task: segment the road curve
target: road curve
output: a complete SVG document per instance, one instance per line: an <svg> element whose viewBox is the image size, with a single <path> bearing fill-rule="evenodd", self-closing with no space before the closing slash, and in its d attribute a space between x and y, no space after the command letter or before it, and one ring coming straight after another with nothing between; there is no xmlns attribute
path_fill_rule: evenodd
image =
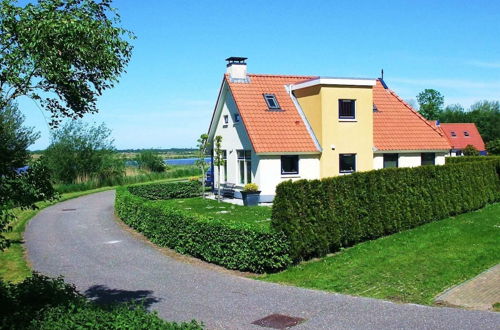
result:
<svg viewBox="0 0 500 330"><path fill-rule="evenodd" d="M125 230L114 217L114 191L106 191L63 202L42 210L28 225L25 236L28 258L34 270L52 276L63 275L67 281L75 284L79 290L91 298L103 302L143 299L150 308L158 311L160 316L168 320L183 321L194 319L204 322L208 329L263 329L251 323L272 314L277 313L307 319L293 329L496 329L500 328L500 313L471 311L459 309L429 307L411 304L398 304L380 300L329 293L257 281L186 263L170 257Z"/></svg>

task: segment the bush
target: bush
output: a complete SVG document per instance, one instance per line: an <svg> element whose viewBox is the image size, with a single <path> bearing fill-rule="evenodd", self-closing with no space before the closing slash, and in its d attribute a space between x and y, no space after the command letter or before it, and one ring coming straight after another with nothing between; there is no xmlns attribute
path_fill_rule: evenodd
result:
<svg viewBox="0 0 500 330"><path fill-rule="evenodd" d="M148 184L132 186L128 187L128 190L133 194L147 199L154 200L163 200L177 198L186 198L198 196L200 192L201 187L201 183L198 181L194 181L190 180L185 182L165 183Z"/></svg>
<svg viewBox="0 0 500 330"><path fill-rule="evenodd" d="M201 329L201 325L195 322L179 324L166 322L159 318L156 313L149 313L140 305L128 304L103 306L94 304L77 292L74 286L66 283L60 278L54 279L35 273L30 277L18 284L0 282L0 328L5 329L78 329L88 328L97 329L137 329L141 328L156 329Z"/></svg>
<svg viewBox="0 0 500 330"><path fill-rule="evenodd" d="M297 261L323 255L360 242L377 238L461 213L481 208L488 203L500 200L500 160L437 166L386 169L318 180L287 181L279 184L274 202L271 226L276 230L284 232L290 242L292 260Z"/></svg>
<svg viewBox="0 0 500 330"><path fill-rule="evenodd" d="M466 156L479 156L480 154L479 150L472 145L467 145L462 151L465 157Z"/></svg>
<svg viewBox="0 0 500 330"><path fill-rule="evenodd" d="M500 156L462 156L458 157L447 157L445 158L447 166L449 164L454 164L467 162L486 161L495 160L500 161Z"/></svg>
<svg viewBox="0 0 500 330"><path fill-rule="evenodd" d="M153 172L163 172L166 170L166 166L163 160L159 154L154 152L151 150L146 150L141 152L137 155L135 159L138 164L139 168L149 170Z"/></svg>
<svg viewBox="0 0 500 330"><path fill-rule="evenodd" d="M282 233L256 228L244 223L234 223L190 214L185 211L172 208L134 195L125 187L119 187L117 191L115 207L118 216L129 226L142 233L157 245L171 248L180 253L188 254L206 261L220 265L230 269L260 273L277 271L286 268L291 262L288 253L289 245Z"/></svg>
<svg viewBox="0 0 500 330"><path fill-rule="evenodd" d="M500 138L498 138L489 142L488 142L486 147L488 154L495 155L500 155Z"/></svg>

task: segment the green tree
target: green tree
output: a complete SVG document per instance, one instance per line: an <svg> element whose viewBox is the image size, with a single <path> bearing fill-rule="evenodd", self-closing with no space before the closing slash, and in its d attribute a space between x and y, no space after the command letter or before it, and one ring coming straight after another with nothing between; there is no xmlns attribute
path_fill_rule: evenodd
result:
<svg viewBox="0 0 500 330"><path fill-rule="evenodd" d="M444 98L441 93L433 89L426 89L417 95L417 101L419 105L419 113L427 119L430 120L434 120L438 119L442 110L444 102Z"/></svg>
<svg viewBox="0 0 500 330"><path fill-rule="evenodd" d="M15 104L7 104L4 108L0 107L0 251L9 246L9 241L1 234L9 229L9 223L15 218L11 210L16 207L27 208L36 208L35 203L40 200L51 199L56 196L51 184L49 173L40 161L35 162L31 162L29 152L27 149L38 137L38 133L34 132L32 128L23 126L24 118ZM29 164L29 168L22 171L17 170Z"/></svg>
<svg viewBox="0 0 500 330"><path fill-rule="evenodd" d="M197 141L197 158L196 165L200 168L201 172L202 183L201 188L201 194L204 199L205 196L205 176L206 170L208 166L207 162L205 160L207 154L208 144L208 135L203 133Z"/></svg>
<svg viewBox="0 0 500 330"><path fill-rule="evenodd" d="M489 142L486 146L488 154L495 155L500 155L500 138L498 139L496 139Z"/></svg>
<svg viewBox="0 0 500 330"><path fill-rule="evenodd" d="M474 146L469 144L469 145L466 146L462 151L465 157L466 156L479 156L480 154L479 150L477 150Z"/></svg>
<svg viewBox="0 0 500 330"><path fill-rule="evenodd" d="M151 171L152 172L163 172L166 170L166 166L161 156L157 153L150 150L145 150L138 153L135 159L138 164L139 168Z"/></svg>
<svg viewBox="0 0 500 330"><path fill-rule="evenodd" d="M221 177L221 173L220 168L225 165L225 161L223 157L223 150L221 149L222 141L222 136L219 135L215 137L214 142L215 142L214 149L214 164L217 168L218 173L217 178L218 200L220 202L222 198L221 193L221 187L220 183Z"/></svg>
<svg viewBox="0 0 500 330"><path fill-rule="evenodd" d="M0 109L22 96L26 96L41 103L43 107L52 113L52 124L57 125L63 117L79 118L85 114L97 112L97 98L104 91L114 86L129 61L132 49L129 40L135 38L131 32L118 26L120 22L119 15L111 6L111 0L102 0L98 2L90 0L39 0L35 3L28 3L25 7L17 6L15 0L0 0Z"/></svg>
<svg viewBox="0 0 500 330"><path fill-rule="evenodd" d="M111 131L104 124L98 125L92 125L77 121L72 121L67 122L52 133L52 140L50 146L45 150L44 155L45 163L53 174L55 180L60 183L74 183L92 180L99 180L100 184L104 184L118 180L124 176L124 161L118 155L114 147L114 142L111 136Z"/></svg>

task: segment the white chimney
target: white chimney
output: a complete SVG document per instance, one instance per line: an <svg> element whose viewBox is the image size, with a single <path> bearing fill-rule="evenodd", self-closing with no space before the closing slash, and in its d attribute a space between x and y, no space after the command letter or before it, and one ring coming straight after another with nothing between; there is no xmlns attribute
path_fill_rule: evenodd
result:
<svg viewBox="0 0 500 330"><path fill-rule="evenodd" d="M230 57L225 60L228 62L227 67L227 71L225 71L229 74L231 81L236 82L248 82L247 71L247 65L245 61L248 58L242 57Z"/></svg>

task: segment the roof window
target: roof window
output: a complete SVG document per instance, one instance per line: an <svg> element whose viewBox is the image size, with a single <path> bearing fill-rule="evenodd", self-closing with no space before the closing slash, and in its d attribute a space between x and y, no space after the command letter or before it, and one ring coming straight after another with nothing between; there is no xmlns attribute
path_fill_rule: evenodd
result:
<svg viewBox="0 0 500 330"><path fill-rule="evenodd" d="M468 137L469 136L469 132L468 131L464 131L464 136Z"/></svg>
<svg viewBox="0 0 500 330"><path fill-rule="evenodd" d="M452 137L456 137L456 132L452 131L451 130L451 135Z"/></svg>
<svg viewBox="0 0 500 330"><path fill-rule="evenodd" d="M279 110L280 108L280 107L275 95L273 94L265 94L263 95L269 109L272 110Z"/></svg>

